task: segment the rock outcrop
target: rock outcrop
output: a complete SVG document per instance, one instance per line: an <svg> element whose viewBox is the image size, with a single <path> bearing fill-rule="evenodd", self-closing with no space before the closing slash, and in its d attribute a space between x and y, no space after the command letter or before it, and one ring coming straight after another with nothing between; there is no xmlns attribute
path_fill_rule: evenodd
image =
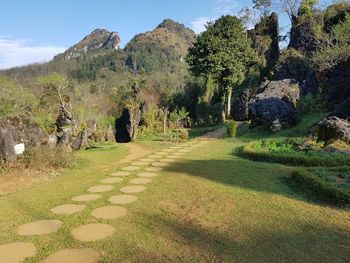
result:
<svg viewBox="0 0 350 263"><path fill-rule="evenodd" d="M348 61L342 63L323 73L321 77L321 84L323 91L324 97L327 102L333 104L337 104L342 102L346 98L350 98L350 90L349 86L350 80L350 59L346 60Z"/></svg>
<svg viewBox="0 0 350 263"><path fill-rule="evenodd" d="M331 116L324 119L312 128L311 136L317 140L320 141L324 141L327 143L337 140L343 141L344 142L348 144L350 144L350 121L336 117L337 116Z"/></svg>
<svg viewBox="0 0 350 263"><path fill-rule="evenodd" d="M46 139L46 135L38 125L28 120L23 120L16 118L11 119L5 119L0 121L0 160L11 161L16 160L17 156L22 154L27 149L33 147L37 147L44 143Z"/></svg>
<svg viewBox="0 0 350 263"><path fill-rule="evenodd" d="M260 56L264 58L264 64L263 62L265 68L262 72L263 75L268 76L270 71L276 64L279 58L279 27L278 16L276 13L272 13L270 16L263 18L259 23L255 25L254 29L250 30L249 34L253 42L254 47L257 52Z"/></svg>
<svg viewBox="0 0 350 263"><path fill-rule="evenodd" d="M299 85L301 89L301 94L305 95L310 94L314 95L318 93L319 89L319 82L317 74L315 70L311 66L308 61L304 56L293 49L282 52L281 58L272 77L272 80L294 79Z"/></svg>
<svg viewBox="0 0 350 263"><path fill-rule="evenodd" d="M140 122L141 118L141 111L139 107L129 107L131 108L126 108L124 109L121 117L116 120L116 141L122 143L126 143L130 142L134 139L136 138L138 126Z"/></svg>
<svg viewBox="0 0 350 263"><path fill-rule="evenodd" d="M299 87L294 80L283 80L281 81L273 81L269 83L264 87L259 87L260 94L259 92L249 103L249 113L252 127L262 125L273 131L277 131L296 124L300 118L299 114L296 109L296 104L300 96L300 91Z"/></svg>
<svg viewBox="0 0 350 263"><path fill-rule="evenodd" d="M239 97L239 99L237 105L234 110L234 119L238 121L247 121L249 118L249 108L250 94L250 90L248 89L246 90L244 90Z"/></svg>
<svg viewBox="0 0 350 263"><path fill-rule="evenodd" d="M54 58L55 60L64 59L68 60L71 59L81 57L86 54L103 50L115 50L119 49L120 42L120 38L118 32L110 32L104 29L96 29L91 33L84 38L78 43L74 45L67 50L63 53L58 55Z"/></svg>

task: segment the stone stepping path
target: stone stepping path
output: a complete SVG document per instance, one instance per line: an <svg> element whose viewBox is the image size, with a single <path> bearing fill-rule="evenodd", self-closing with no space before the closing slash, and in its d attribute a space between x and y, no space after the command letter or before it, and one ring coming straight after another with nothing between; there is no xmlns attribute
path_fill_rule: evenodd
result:
<svg viewBox="0 0 350 263"><path fill-rule="evenodd" d="M157 176L157 174L153 172L142 172L137 174L138 177L147 178L153 177Z"/></svg>
<svg viewBox="0 0 350 263"><path fill-rule="evenodd" d="M169 155L168 158L175 159L177 159L182 158L178 155Z"/></svg>
<svg viewBox="0 0 350 263"><path fill-rule="evenodd" d="M174 149L168 148L170 149L163 149L162 152L166 152L166 153L175 151L175 149Z"/></svg>
<svg viewBox="0 0 350 263"><path fill-rule="evenodd" d="M181 156L185 154L186 153L178 152L177 153L173 153L174 156Z"/></svg>
<svg viewBox="0 0 350 263"><path fill-rule="evenodd" d="M71 200L73 201L82 202L98 200L98 199L102 198L102 196L97 194L86 194L84 195L80 195L72 198Z"/></svg>
<svg viewBox="0 0 350 263"><path fill-rule="evenodd" d="M132 173L123 171L117 171L119 172L115 172L110 175L113 177L125 177L130 175Z"/></svg>
<svg viewBox="0 0 350 263"><path fill-rule="evenodd" d="M122 182L124 179L119 177L120 178L108 178L98 181L101 183L106 184L110 184Z"/></svg>
<svg viewBox="0 0 350 263"><path fill-rule="evenodd" d="M95 241L99 240L104 239L113 235L116 229L113 227L109 225L105 224L92 223L92 224L83 225L79 227L74 229L71 233L73 237L77 240L84 242Z"/></svg>
<svg viewBox="0 0 350 263"><path fill-rule="evenodd" d="M140 168L142 167L134 166L127 166L122 168L121 169L121 170L126 171L134 171L142 169Z"/></svg>
<svg viewBox="0 0 350 263"><path fill-rule="evenodd" d="M154 159L148 158L144 158L139 160L143 162L149 162L147 163L153 162L156 160Z"/></svg>
<svg viewBox="0 0 350 263"><path fill-rule="evenodd" d="M137 197L132 195L128 195L124 194L126 195L118 195L112 196L109 198L109 202L111 202L113 204L129 204L134 202L139 198Z"/></svg>
<svg viewBox="0 0 350 263"><path fill-rule="evenodd" d="M148 155L149 158L154 159L158 159L163 157L160 155L152 154L154 155Z"/></svg>
<svg viewBox="0 0 350 263"><path fill-rule="evenodd" d="M111 185L100 185L98 186L94 186L89 188L88 191L92 193L99 193L111 191L114 187Z"/></svg>
<svg viewBox="0 0 350 263"><path fill-rule="evenodd" d="M157 155L162 155L160 156L164 155L167 155L169 153L165 152L158 152L154 154Z"/></svg>
<svg viewBox="0 0 350 263"><path fill-rule="evenodd" d="M169 165L169 163L161 162L155 162L151 164L152 166L157 167L164 167Z"/></svg>
<svg viewBox="0 0 350 263"><path fill-rule="evenodd" d="M146 184L151 182L152 180L148 178L133 178L135 179L131 179L129 182L129 183L138 185L141 184L141 185Z"/></svg>
<svg viewBox="0 0 350 263"><path fill-rule="evenodd" d="M36 248L33 243L25 242L12 242L14 243L3 244L5 245L0 245L0 262L7 263L18 263L22 262L27 258L34 257L36 253Z"/></svg>
<svg viewBox="0 0 350 263"><path fill-rule="evenodd" d="M17 232L18 235L40 235L47 234L55 232L62 226L62 222L59 220L42 220L38 221L22 225L18 227Z"/></svg>
<svg viewBox="0 0 350 263"><path fill-rule="evenodd" d="M166 158L164 159L160 159L159 162L164 162L169 163L177 161L173 158Z"/></svg>
<svg viewBox="0 0 350 263"><path fill-rule="evenodd" d="M157 172L162 171L164 167L169 165L181 156L202 145L192 143L180 146L173 146L147 156L148 157L131 162L129 166L124 166L118 171L111 173L111 177L102 179L98 181L104 185L92 186L86 190L92 194L85 194L72 197L71 201L81 202L85 202L97 200L104 196L95 193L109 192L115 188L112 184L122 182L124 177L130 176L132 171L145 170L136 174L137 177L128 181L131 185L122 187L120 191L126 194L113 195L109 197L108 201L112 204L94 209L91 213L94 218L107 220L120 218L126 215L128 210L120 205L129 204L138 200L138 197L130 194L142 192L146 189L144 185L153 181L150 178L157 176ZM65 249L58 251L45 259L42 263L98 263L99 259L98 253L94 250L90 248L77 248L73 249ZM9 263L21 262L28 258L35 256L36 252L36 248L32 243L20 242L15 242L2 245L0 245L0 262ZM79 241L85 242L96 241L110 237L115 233L116 229L112 226L105 224L95 223L80 226L70 231L73 238ZM41 235L56 232L62 225L61 220L42 220L21 225L17 229L17 234L22 236L31 235ZM74 204L63 204L50 209L51 213L70 215L84 210L87 206Z"/></svg>
<svg viewBox="0 0 350 263"><path fill-rule="evenodd" d="M161 167L149 167L144 169L146 170L144 171L151 172L159 172L163 170L163 168Z"/></svg>
<svg viewBox="0 0 350 263"><path fill-rule="evenodd" d="M83 248L81 249L64 249L55 253L48 257L42 262L44 263L98 263L99 257L98 253L94 250L89 248Z"/></svg>
<svg viewBox="0 0 350 263"><path fill-rule="evenodd" d="M120 190L121 192L126 193L137 193L142 192L146 189L145 188L144 186L124 186L126 187L122 187Z"/></svg>
<svg viewBox="0 0 350 263"><path fill-rule="evenodd" d="M81 211L85 209L87 207L84 205L68 204L64 204L55 207L49 210L53 213L56 214L61 214L70 215Z"/></svg>
<svg viewBox="0 0 350 263"><path fill-rule="evenodd" d="M137 162L130 163L133 165L138 166L144 166L149 165L149 162L145 162L139 161Z"/></svg>
<svg viewBox="0 0 350 263"><path fill-rule="evenodd" d="M90 214L96 218L103 219L116 219L125 216L127 213L127 209L123 207L119 206L106 206L95 209Z"/></svg>

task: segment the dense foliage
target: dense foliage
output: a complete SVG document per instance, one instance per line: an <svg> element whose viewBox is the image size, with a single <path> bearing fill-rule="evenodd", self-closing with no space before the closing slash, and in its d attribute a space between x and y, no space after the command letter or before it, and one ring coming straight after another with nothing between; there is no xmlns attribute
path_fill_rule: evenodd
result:
<svg viewBox="0 0 350 263"><path fill-rule="evenodd" d="M226 107L225 112L227 117L230 117L231 111L231 101L233 88L242 83L248 68L256 63L256 55L251 42L246 33L243 24L238 18L231 16L224 16L213 23L209 24L206 31L199 35L193 47L189 49L188 55L186 59L190 67L191 73L196 76L203 76L208 78L212 78L219 87Z"/></svg>

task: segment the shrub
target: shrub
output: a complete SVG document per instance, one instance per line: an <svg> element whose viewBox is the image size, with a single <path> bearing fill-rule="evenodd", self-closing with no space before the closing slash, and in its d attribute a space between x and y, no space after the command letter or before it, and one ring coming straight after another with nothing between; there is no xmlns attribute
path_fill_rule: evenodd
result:
<svg viewBox="0 0 350 263"><path fill-rule="evenodd" d="M35 169L40 170L52 169L67 168L74 166L77 162L77 160L72 152L68 152L64 147L57 147L51 148L47 146L40 146L42 147L28 149L21 158L21 163L27 168Z"/></svg>
<svg viewBox="0 0 350 263"><path fill-rule="evenodd" d="M261 142L248 144L242 147L239 153L242 157L248 158L256 161L275 162L290 165L315 166L328 167L345 166L350 163L350 156L341 154L333 153L328 153L313 151L303 152L305 151L296 151L292 145L292 144L276 142L272 141Z"/></svg>
<svg viewBox="0 0 350 263"><path fill-rule="evenodd" d="M312 113L316 113L323 112L325 108L325 106L321 96L319 95L313 96L312 94L308 94L306 95L301 97L301 100L299 101L298 108L299 112L304 115L307 114Z"/></svg>
<svg viewBox="0 0 350 263"><path fill-rule="evenodd" d="M227 133L228 137L232 138L236 137L237 129L237 122L233 121L231 121L227 123Z"/></svg>
<svg viewBox="0 0 350 263"><path fill-rule="evenodd" d="M342 206L346 206L350 204L350 192L340 189L338 189L334 186L326 182L319 177L315 176L311 173L302 169L301 171L294 171L291 176L287 179L287 183L299 191L304 193L311 198L320 201Z"/></svg>
<svg viewBox="0 0 350 263"><path fill-rule="evenodd" d="M179 132L179 138L182 140L187 141L189 138L189 133L187 129L180 129Z"/></svg>
<svg viewBox="0 0 350 263"><path fill-rule="evenodd" d="M32 110L36 107L38 103L33 95L30 91L20 86L10 79L9 78L0 76L0 117L7 117L24 116L31 115Z"/></svg>

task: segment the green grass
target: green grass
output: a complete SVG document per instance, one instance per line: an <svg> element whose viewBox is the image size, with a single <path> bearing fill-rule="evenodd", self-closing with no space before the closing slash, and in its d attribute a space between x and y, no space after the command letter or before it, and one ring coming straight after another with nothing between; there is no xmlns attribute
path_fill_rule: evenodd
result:
<svg viewBox="0 0 350 263"><path fill-rule="evenodd" d="M92 209L108 204L107 197L119 193L118 189L127 184L127 180L118 184L112 192L103 194L106 198L88 203L87 210L72 216L57 216L50 213L49 209L57 205L71 202L70 197L84 193L88 187L94 185L117 167L116 162L127 152L123 146L105 150L97 149L81 152L80 157L84 160L84 165L79 169L69 170L62 176L53 178L48 182L12 195L0 198L0 244L16 240L33 241L38 249L38 256L26 262L39 262L47 256L60 249L78 247L90 247L98 250L102 262L269 262L348 262L350 255L348 244L350 232L350 214L348 210L312 203L284 183L282 179L289 175L295 169L277 164L254 162L237 157L232 151L243 144L231 139L219 139L210 142L203 147L184 156L184 158L168 167L151 181L145 192L138 194L139 199L134 203L126 206L128 210L128 215L115 221L97 220L89 215ZM110 224L117 229L116 234L107 239L96 242L81 243L71 238L70 231L75 227L92 222L101 222ZM56 233L35 237L20 237L14 232L19 224L47 218L58 218L64 222L63 227ZM156 144L146 143L152 147ZM156 147L162 147L159 142Z"/></svg>
<svg viewBox="0 0 350 263"><path fill-rule="evenodd" d="M279 148L270 145L277 144L279 142L269 140L270 147L260 147L261 142L249 143L243 146L239 153L243 157L253 160L257 161L272 162L280 163L290 165L313 166L332 167L342 166L350 164L350 156L342 154L336 153L328 153L316 151L310 151L306 152L302 151L297 151L293 149L287 145L282 146Z"/></svg>
<svg viewBox="0 0 350 263"><path fill-rule="evenodd" d="M326 113L314 113L303 116L303 117L298 125L278 132L274 133L265 129L261 127L257 127L253 129L249 129L247 123L240 125L237 131L237 137L242 141L246 142L263 139L272 139L295 138L305 138L308 136L309 128L314 124L318 122L326 116Z"/></svg>

